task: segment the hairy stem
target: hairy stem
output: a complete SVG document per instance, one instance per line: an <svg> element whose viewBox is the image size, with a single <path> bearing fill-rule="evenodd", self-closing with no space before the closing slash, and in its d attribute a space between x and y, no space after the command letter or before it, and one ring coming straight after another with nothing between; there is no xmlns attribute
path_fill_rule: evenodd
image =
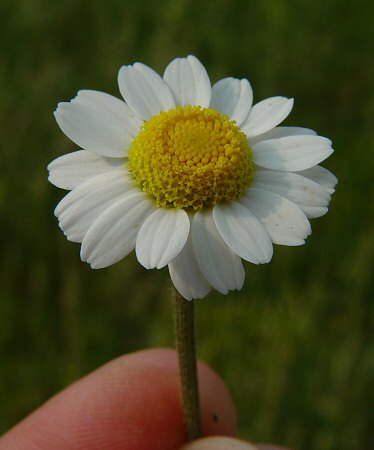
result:
<svg viewBox="0 0 374 450"><path fill-rule="evenodd" d="M202 435L202 431L198 388L197 369L195 342L194 315L194 301L189 301L185 299L174 289L173 301L174 307L175 334L176 340L176 348L178 353L181 390L183 407L184 419L187 437L189 441L196 439Z"/></svg>

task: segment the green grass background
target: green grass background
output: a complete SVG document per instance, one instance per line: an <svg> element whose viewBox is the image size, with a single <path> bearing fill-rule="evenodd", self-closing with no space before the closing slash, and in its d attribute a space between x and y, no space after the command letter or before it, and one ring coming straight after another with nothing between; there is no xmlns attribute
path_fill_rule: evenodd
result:
<svg viewBox="0 0 374 450"><path fill-rule="evenodd" d="M313 221L313 233L303 248L277 247L271 264L259 267L247 263L245 289L225 297L214 292L197 304L198 354L222 375L231 389L238 408L241 437L249 439L275 442L301 450L368 450L372 443L370 409L373 403L374 345L372 337L373 301L374 210L373 205L373 49L372 2L368 0L283 1L275 0L156 1L92 0L0 0L0 58L0 212L1 216L0 325L0 431L5 431L50 396L74 380L120 354L147 347L173 345L168 272L143 270L132 256L110 268L94 272L79 260L79 246L66 241L52 212L64 192L47 183L46 165L53 159L76 148L57 127L52 114L58 101L71 99L80 88L98 89L119 96L116 79L120 65L141 61L161 72L172 58L193 53L205 64L213 82L224 76L248 77L254 88L256 101L275 95L295 96L295 108L286 123L314 128L320 134L332 138L336 152L324 165L336 174L340 181L327 216Z"/></svg>

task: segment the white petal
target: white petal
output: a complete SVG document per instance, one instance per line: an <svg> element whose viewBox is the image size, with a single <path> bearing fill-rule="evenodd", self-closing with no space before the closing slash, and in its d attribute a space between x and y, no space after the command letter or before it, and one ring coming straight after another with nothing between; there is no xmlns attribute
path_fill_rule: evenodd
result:
<svg viewBox="0 0 374 450"><path fill-rule="evenodd" d="M192 238L193 246L197 261L204 276L213 287L223 294L227 294L229 290L241 289L244 283L245 273L240 257L235 254L224 242L217 229L214 222L211 211L203 212L201 211L195 214L192 224Z"/></svg>
<svg viewBox="0 0 374 450"><path fill-rule="evenodd" d="M177 104L179 104L183 107L189 105L199 105L203 107L208 107L211 99L211 84L206 70L199 60L191 54L186 58L175 58L167 67L163 77L165 81L169 86L174 95Z"/></svg>
<svg viewBox="0 0 374 450"><path fill-rule="evenodd" d="M149 120L153 115L157 115L162 111L166 111L175 107L175 103L173 95L169 87L157 73L147 66L141 63L135 63L132 67L131 65L121 67L118 77L119 88L122 95L126 102L135 113L145 120Z"/></svg>
<svg viewBox="0 0 374 450"><path fill-rule="evenodd" d="M306 216L307 218L311 219L320 217L324 215L328 212L328 207L319 206L315 207L312 206L298 205L302 210Z"/></svg>
<svg viewBox="0 0 374 450"><path fill-rule="evenodd" d="M276 193L288 199L300 207L309 218L323 216L327 211L327 207L331 199L327 191L317 183L307 178L295 173L289 172L284 172L268 170L257 171L251 187L263 189Z"/></svg>
<svg viewBox="0 0 374 450"><path fill-rule="evenodd" d="M118 171L114 171L98 175L81 184L64 197L55 209L55 214L59 219L59 225L69 240L75 242L82 242L83 239L89 228L99 215L134 187L133 183L127 175Z"/></svg>
<svg viewBox="0 0 374 450"><path fill-rule="evenodd" d="M243 132L250 138L266 132L277 126L280 123L288 116L292 109L293 105L293 99L289 99L284 97L272 97L255 104L251 110L247 118L241 127Z"/></svg>
<svg viewBox="0 0 374 450"><path fill-rule="evenodd" d="M77 97L69 103L65 102L59 103L57 110L55 112L55 117L61 129L71 140L84 149L97 153L104 156L115 157L125 157L132 141L139 131L142 121L134 115L123 101L103 92L91 91L85 91L79 91Z"/></svg>
<svg viewBox="0 0 374 450"><path fill-rule="evenodd" d="M94 109L98 107L97 105L100 104L101 108L105 109L109 119L114 123L115 119L120 120L117 126L129 136L130 136L130 144L133 138L137 136L141 127L143 122L129 107L123 100L102 92L89 90L82 90L78 92L78 96L71 101L74 103L78 103L87 107Z"/></svg>
<svg viewBox="0 0 374 450"><path fill-rule="evenodd" d="M272 139L276 139L284 137L292 136L305 135L315 135L317 134L314 130L302 127L281 126L271 129L271 130L252 138L248 138L248 144L252 147L259 142Z"/></svg>
<svg viewBox="0 0 374 450"><path fill-rule="evenodd" d="M202 298L206 296L210 289L210 285L204 277L198 265L193 249L191 239L191 234L190 234L183 249L175 259L169 263L168 267L171 279L178 292L187 300Z"/></svg>
<svg viewBox="0 0 374 450"><path fill-rule="evenodd" d="M190 221L188 215L184 210L159 208L146 219L139 231L136 241L136 253L138 261L147 269L157 268L159 269L165 266L181 252L186 242L190 228Z"/></svg>
<svg viewBox="0 0 374 450"><path fill-rule="evenodd" d="M99 216L89 229L82 243L81 252L81 257L82 261L86 261L95 269L107 267L119 261L129 254L135 247L136 237L140 227L146 219L156 208L153 202L142 192L136 191L130 193L107 209Z"/></svg>
<svg viewBox="0 0 374 450"><path fill-rule="evenodd" d="M213 85L212 90L212 98L210 107L219 111L229 116L233 121L234 119L239 127L247 117L252 106L253 98L253 93L250 84L247 79L224 78Z"/></svg>
<svg viewBox="0 0 374 450"><path fill-rule="evenodd" d="M261 222L271 237L272 241L276 244L294 246L303 244L305 239L311 232L310 224L304 213L293 203L280 195L261 189L249 188L245 196L241 199L241 203L246 207L252 211Z"/></svg>
<svg viewBox="0 0 374 450"><path fill-rule="evenodd" d="M338 180L335 175L328 170L323 167L317 165L306 170L298 172L299 174L312 180L321 185L325 189L326 189L329 194L333 194L335 190L335 187L338 182Z"/></svg>
<svg viewBox="0 0 374 450"><path fill-rule="evenodd" d="M317 164L325 159L333 153L330 140L320 136L306 135L304 136L293 136L264 141L257 144L253 147L253 160L255 164L262 167L275 170L290 171L299 171L307 169Z"/></svg>
<svg viewBox="0 0 374 450"><path fill-rule="evenodd" d="M270 262L273 252L273 247L269 236L265 229L252 212L242 205L236 202L231 202L226 205L218 204L213 209L213 216L215 224L222 238L231 249L235 253L244 259L255 264Z"/></svg>
<svg viewBox="0 0 374 450"><path fill-rule="evenodd" d="M49 175L48 179L51 183L60 188L69 190L73 189L82 183L93 177L102 173L109 172L117 170L125 174L125 166L124 159L120 158L115 158L103 157L94 153L84 150L80 150L62 156L52 161L48 166Z"/></svg>

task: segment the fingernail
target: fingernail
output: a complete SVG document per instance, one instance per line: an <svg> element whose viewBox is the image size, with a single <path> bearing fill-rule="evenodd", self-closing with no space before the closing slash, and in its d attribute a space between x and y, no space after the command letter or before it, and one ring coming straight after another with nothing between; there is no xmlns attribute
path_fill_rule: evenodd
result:
<svg viewBox="0 0 374 450"><path fill-rule="evenodd" d="M258 450L258 448L250 444L240 440L232 438L224 437L208 437L191 442L180 448L179 450Z"/></svg>

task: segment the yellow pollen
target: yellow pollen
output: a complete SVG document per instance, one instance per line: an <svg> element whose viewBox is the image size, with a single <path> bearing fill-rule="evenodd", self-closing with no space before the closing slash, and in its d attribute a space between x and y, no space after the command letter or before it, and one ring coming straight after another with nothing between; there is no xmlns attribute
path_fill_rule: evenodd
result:
<svg viewBox="0 0 374 450"><path fill-rule="evenodd" d="M239 199L251 183L254 176L254 168L251 156L252 151L247 142L246 136L235 123L226 116L215 110L198 106L179 107L162 113L145 122L138 136L134 139L128 154L128 170L132 173L136 185L155 199L159 207L170 207L193 211L211 207L218 203Z"/></svg>

